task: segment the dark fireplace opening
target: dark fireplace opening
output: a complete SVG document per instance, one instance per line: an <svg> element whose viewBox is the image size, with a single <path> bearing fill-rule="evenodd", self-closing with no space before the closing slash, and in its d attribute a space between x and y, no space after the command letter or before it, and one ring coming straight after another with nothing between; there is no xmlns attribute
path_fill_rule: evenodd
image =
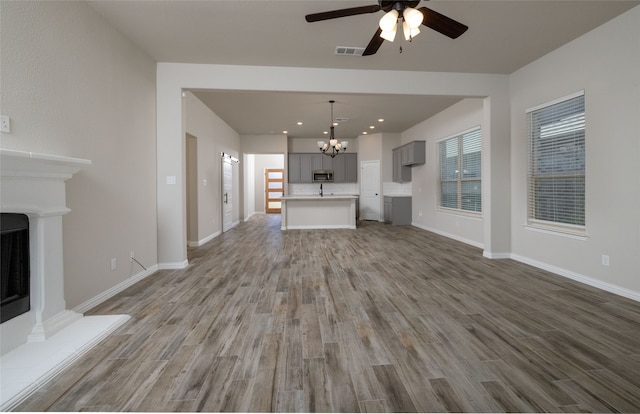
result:
<svg viewBox="0 0 640 414"><path fill-rule="evenodd" d="M1 253L0 260L1 293L0 308L0 323L3 323L30 310L30 291L29 282L30 278L29 255L29 220L25 214L1 213L0 222Z"/></svg>

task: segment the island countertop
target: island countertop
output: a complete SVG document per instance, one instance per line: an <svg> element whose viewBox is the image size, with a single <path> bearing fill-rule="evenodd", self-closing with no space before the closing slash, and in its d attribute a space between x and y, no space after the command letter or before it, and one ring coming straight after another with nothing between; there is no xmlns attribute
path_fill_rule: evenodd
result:
<svg viewBox="0 0 640 414"><path fill-rule="evenodd" d="M282 200L323 200L327 199L327 200L350 199L355 199L359 197L356 195L327 195L321 196L318 194L316 195L290 195L281 197Z"/></svg>

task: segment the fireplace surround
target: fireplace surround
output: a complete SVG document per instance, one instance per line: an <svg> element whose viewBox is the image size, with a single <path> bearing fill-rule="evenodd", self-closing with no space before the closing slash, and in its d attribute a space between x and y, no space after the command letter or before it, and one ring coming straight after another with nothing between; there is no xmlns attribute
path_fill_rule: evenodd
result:
<svg viewBox="0 0 640 414"><path fill-rule="evenodd" d="M28 258L30 295L29 300L30 309L0 324L0 411L10 411L45 383L130 319L129 315L106 315L84 316L80 313L67 309L64 296L63 237L62 217L70 211L66 206L65 182L81 169L91 166L91 161L82 159L11 150L0 149L0 212L22 217L21 222L28 221Z"/></svg>
<svg viewBox="0 0 640 414"><path fill-rule="evenodd" d="M62 217L70 211L66 205L65 181L82 169L92 165L89 160L12 150L0 149L1 192L0 209L2 213L22 214L28 218L28 232L30 280L30 310L0 324L1 352L3 354L26 342L43 341L70 324L81 318L82 314L67 310L64 298L64 285Z"/></svg>

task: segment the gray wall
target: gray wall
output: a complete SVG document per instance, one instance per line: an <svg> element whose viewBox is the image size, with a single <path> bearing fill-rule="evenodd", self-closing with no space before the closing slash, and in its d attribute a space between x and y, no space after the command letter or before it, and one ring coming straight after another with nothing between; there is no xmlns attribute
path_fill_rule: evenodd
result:
<svg viewBox="0 0 640 414"><path fill-rule="evenodd" d="M83 2L15 2L1 1L1 10L2 68L1 100L2 114L12 117L12 132L2 135L2 148L90 159L93 164L67 181L67 203L72 211L63 218L65 295L68 308L74 308L142 271L138 266L129 262L129 250L134 250L137 259L148 267L157 264L155 91L156 87L156 63L105 22ZM110 270L110 258L116 258L118 266L114 271Z"/></svg>

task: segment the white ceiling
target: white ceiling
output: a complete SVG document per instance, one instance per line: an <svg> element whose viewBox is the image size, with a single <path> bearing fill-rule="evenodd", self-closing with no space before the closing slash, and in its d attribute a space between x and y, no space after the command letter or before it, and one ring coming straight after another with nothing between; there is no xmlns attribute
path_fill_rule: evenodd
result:
<svg viewBox="0 0 640 414"><path fill-rule="evenodd" d="M305 22L305 14L366 5L377 4L377 0L341 1L317 0L179 0L165 1L131 0L127 1L87 0L88 4L128 38L158 62L168 62L414 71L485 73L508 74L639 4L636 0L555 0L440 0L422 1L418 7L428 7L469 26L469 30L455 41L423 26L421 34L408 44L400 34L394 43L385 42L376 55L364 57L334 55L336 46L365 47L375 32L381 12L312 23ZM335 100L334 116L351 118L349 122L336 126L336 136L353 139L374 124L377 132L401 132L454 103L456 99L449 97L345 95L216 91L194 91L199 98L240 134L280 134L286 129L291 137L320 137L330 122L330 98ZM303 126L296 126L297 121L304 122ZM376 122L382 116L386 122Z"/></svg>

